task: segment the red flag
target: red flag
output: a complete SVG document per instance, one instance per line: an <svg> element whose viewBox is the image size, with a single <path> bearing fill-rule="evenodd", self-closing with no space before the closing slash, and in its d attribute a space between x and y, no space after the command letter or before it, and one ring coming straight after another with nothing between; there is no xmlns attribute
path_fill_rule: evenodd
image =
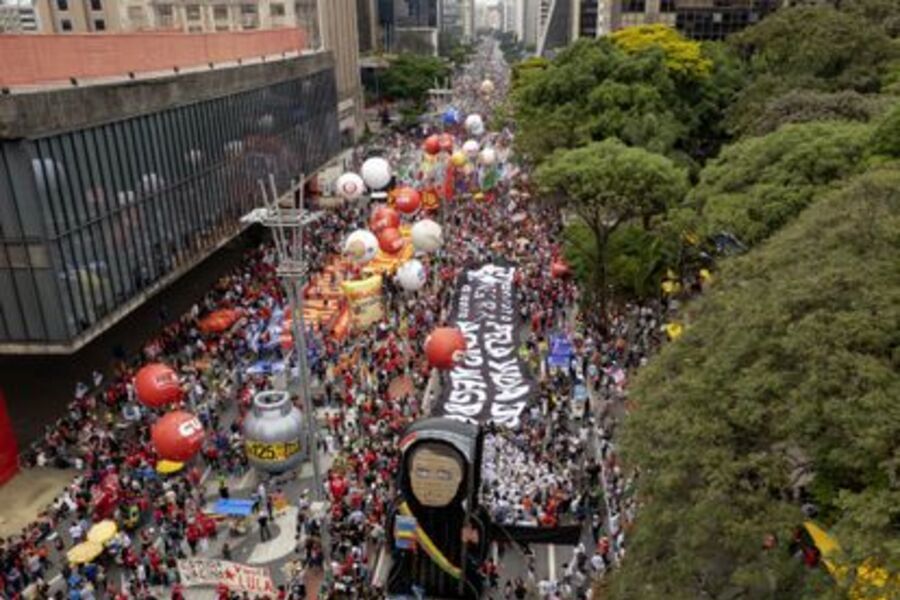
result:
<svg viewBox="0 0 900 600"><path fill-rule="evenodd" d="M4 483L13 477L18 472L18 453L17 442L7 410L5 398L1 389L0 391L0 484Z"/></svg>
<svg viewBox="0 0 900 600"><path fill-rule="evenodd" d="M451 162L448 161L444 179L443 194L443 199L448 202L453 196L455 185L455 170Z"/></svg>

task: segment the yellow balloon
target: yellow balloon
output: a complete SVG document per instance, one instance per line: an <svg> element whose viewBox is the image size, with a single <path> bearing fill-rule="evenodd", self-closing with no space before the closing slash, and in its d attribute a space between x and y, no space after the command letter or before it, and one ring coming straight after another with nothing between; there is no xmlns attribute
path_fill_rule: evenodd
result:
<svg viewBox="0 0 900 600"><path fill-rule="evenodd" d="M452 164L456 167L461 167L465 166L467 162L467 158L464 152L460 151L456 151L451 157Z"/></svg>
<svg viewBox="0 0 900 600"><path fill-rule="evenodd" d="M665 325L665 330L670 340L677 340L683 333L683 327L680 323L674 322Z"/></svg>

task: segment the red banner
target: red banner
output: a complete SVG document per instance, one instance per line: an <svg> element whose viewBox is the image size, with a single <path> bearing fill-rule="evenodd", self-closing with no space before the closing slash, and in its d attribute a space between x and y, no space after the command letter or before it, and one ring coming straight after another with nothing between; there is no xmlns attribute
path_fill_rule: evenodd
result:
<svg viewBox="0 0 900 600"><path fill-rule="evenodd" d="M18 450L16 437L7 411L5 397L1 389L0 391L0 484L4 483L13 477L18 472Z"/></svg>

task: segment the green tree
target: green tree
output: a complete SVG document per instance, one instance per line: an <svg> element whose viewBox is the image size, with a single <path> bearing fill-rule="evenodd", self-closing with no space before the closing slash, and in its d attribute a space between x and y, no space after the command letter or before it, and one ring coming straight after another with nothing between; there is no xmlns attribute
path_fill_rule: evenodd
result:
<svg viewBox="0 0 900 600"><path fill-rule="evenodd" d="M419 107L424 104L429 90L449 76L450 70L446 63L440 58L413 54L402 54L390 60L390 65L381 76L380 82L382 91L387 97L397 100L407 100Z"/></svg>
<svg viewBox="0 0 900 600"><path fill-rule="evenodd" d="M639 408L626 420L620 441L626 464L641 467L636 490L641 505L622 568L613 575L610 597L626 599L765 598L813 599L846 597L821 570L806 570L786 549L794 528L805 520L796 497L798 476L806 472L823 522L847 550L846 563L855 566L867 560L894 573L900 572L900 550L896 528L900 518L900 488L897 483L900 430L900 373L897 348L900 343L900 237L900 169L896 164L859 176L842 189L825 192L793 222L748 254L724 261L712 290L685 306L687 325L683 338L668 344L639 373L630 391ZM761 547L766 534L778 536L778 548L767 551Z"/></svg>
<svg viewBox="0 0 900 600"><path fill-rule="evenodd" d="M608 295L608 245L612 234L621 226L633 220L648 226L653 216L663 213L671 205L681 200L686 190L686 175L666 157L627 146L615 138L572 150L556 151L536 172L536 179L543 193L561 199L565 210L573 214L590 235L586 236L576 229L569 234L570 253L580 254L594 261L593 269L587 268L583 273L592 284L587 290L599 299L601 318L605 318ZM589 267L588 261L583 261L584 266Z"/></svg>
<svg viewBox="0 0 900 600"><path fill-rule="evenodd" d="M893 106L893 107L881 120L877 125L872 137L872 152L878 155L886 156L896 158L900 158L900 101Z"/></svg>
<svg viewBox="0 0 900 600"><path fill-rule="evenodd" d="M744 139L725 148L720 156L703 169L698 183L687 199L701 213L701 234L731 233L746 244L753 245L766 238L798 214L821 189L853 174L858 168L867 151L872 129L864 124L836 122L814 122L803 124L789 124L766 136Z"/></svg>
<svg viewBox="0 0 900 600"><path fill-rule="evenodd" d="M783 125L789 123L802 123L814 121L837 120L867 122L877 114L883 101L869 95L864 95L851 90L844 90L837 92L825 92L803 89L797 89L764 101L760 109L748 115L748 123L734 123L734 131L739 135L758 136L773 132Z"/></svg>
<svg viewBox="0 0 900 600"><path fill-rule="evenodd" d="M683 42L701 50L702 70L686 67L684 62L673 61L663 45L651 43L624 50L608 39L578 41L563 51L550 63L531 61L514 72L514 83L511 101L519 128L516 143L520 153L537 164L559 148L571 148L612 137L618 138L628 144L675 156L681 154L701 158L712 153L719 143L721 115L739 77L734 76L734 61L718 62L706 56L726 57L717 46L698 46L693 42ZM710 63L713 70L705 72Z"/></svg>

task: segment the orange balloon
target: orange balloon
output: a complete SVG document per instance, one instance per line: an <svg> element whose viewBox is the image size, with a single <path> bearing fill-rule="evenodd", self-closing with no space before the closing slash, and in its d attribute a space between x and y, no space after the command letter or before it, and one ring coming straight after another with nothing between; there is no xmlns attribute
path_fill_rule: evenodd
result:
<svg viewBox="0 0 900 600"><path fill-rule="evenodd" d="M378 236L379 246L384 253L393 255L398 253L403 249L406 244L406 242L399 230L399 229L391 227L382 230Z"/></svg>
<svg viewBox="0 0 900 600"><path fill-rule="evenodd" d="M148 407L157 408L180 401L182 393L177 373L167 365L159 363L153 363L142 367L135 376L135 391L140 402Z"/></svg>
<svg viewBox="0 0 900 600"><path fill-rule="evenodd" d="M370 230L377 235L383 230L389 228L397 228L400 224L400 218L397 211L385 205L378 205L374 210L370 219Z"/></svg>
<svg viewBox="0 0 900 600"><path fill-rule="evenodd" d="M151 437L155 448L160 457L164 459L179 462L184 462L190 459L201 449L205 435L202 424L197 417L190 413L183 411L174 411L168 413L158 420L151 428Z"/></svg>
<svg viewBox="0 0 900 600"><path fill-rule="evenodd" d="M443 370L450 370L461 361L466 350L467 346L465 338L460 330L452 327L441 327L433 330L426 340L424 346L426 356L431 366Z"/></svg>
<svg viewBox="0 0 900 600"><path fill-rule="evenodd" d="M404 214L411 214L415 212L419 209L421 202L421 195L417 190L411 187L401 187L393 191L395 209Z"/></svg>
<svg viewBox="0 0 900 600"><path fill-rule="evenodd" d="M425 139L423 146L424 150L427 154L432 155L438 154L441 150L441 143L440 139L438 135L432 135Z"/></svg>

